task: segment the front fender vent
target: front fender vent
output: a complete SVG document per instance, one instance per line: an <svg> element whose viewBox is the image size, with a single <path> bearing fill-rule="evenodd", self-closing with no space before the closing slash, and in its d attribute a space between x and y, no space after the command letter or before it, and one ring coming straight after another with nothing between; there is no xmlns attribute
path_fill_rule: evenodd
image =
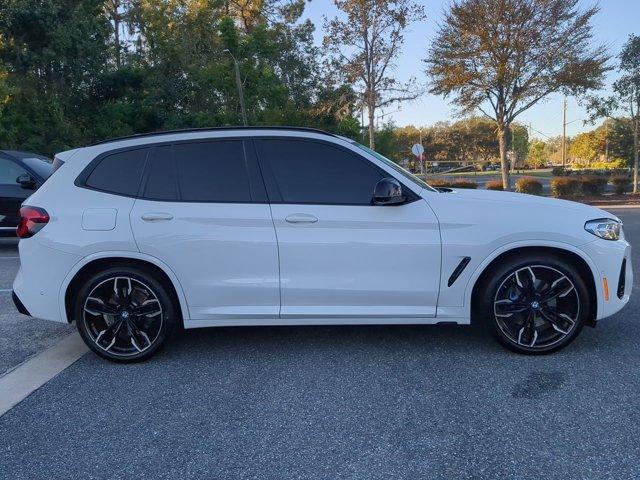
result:
<svg viewBox="0 0 640 480"><path fill-rule="evenodd" d="M625 257L622 262L619 278L617 290L617 295L619 299L622 299L624 295L625 291L626 283L626 264L627 260Z"/></svg>
<svg viewBox="0 0 640 480"><path fill-rule="evenodd" d="M456 267L452 273L448 281L448 287L451 287L466 267L472 258L468 257L464 257Z"/></svg>

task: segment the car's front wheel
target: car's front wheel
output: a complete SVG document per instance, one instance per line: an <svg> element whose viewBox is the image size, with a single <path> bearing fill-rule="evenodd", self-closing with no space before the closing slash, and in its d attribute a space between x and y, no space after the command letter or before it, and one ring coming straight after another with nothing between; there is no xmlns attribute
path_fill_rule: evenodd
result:
<svg viewBox="0 0 640 480"><path fill-rule="evenodd" d="M577 337L589 317L591 309L587 287L579 272L571 263L560 257L539 255L515 257L508 260L491 272L482 296L480 311L483 315L488 317L491 329L499 341L510 349L520 353L533 354L551 353L565 347Z"/></svg>
<svg viewBox="0 0 640 480"><path fill-rule="evenodd" d="M160 348L172 331L175 323L175 308L166 287L146 270L127 267L116 267L95 274L88 278L80 290L76 302L75 316L78 330L85 343L96 353L102 357L113 361L128 362L138 361L148 358Z"/></svg>

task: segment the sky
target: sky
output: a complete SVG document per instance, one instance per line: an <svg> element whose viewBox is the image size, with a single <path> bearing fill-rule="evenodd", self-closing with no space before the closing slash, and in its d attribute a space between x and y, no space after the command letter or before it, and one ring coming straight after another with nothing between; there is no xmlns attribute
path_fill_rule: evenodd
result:
<svg viewBox="0 0 640 480"><path fill-rule="evenodd" d="M411 25L405 35L405 42L402 53L398 59L395 74L397 78L406 80L413 76L425 84L429 81L424 72L424 65L422 61L426 56L427 49L435 35L443 13L449 4L450 0L415 0L425 6L428 17L426 21ZM612 56L616 56L632 32L640 36L640 0L599 0L600 11L593 20L595 42L606 46ZM390 119L398 126L412 125L421 126L428 126L440 121L457 121L455 109L442 97L426 94L418 100L402 104L398 113L396 105L385 110L384 122ZM543 139L562 134L562 113L563 96L559 94L550 96L518 117L517 121L531 125L533 136ZM312 0L307 4L304 18L310 19L316 25L315 40L317 44L321 44L323 35L322 26L324 16L333 17L338 13L332 0ZM567 102L567 135L572 136L595 127L583 124L587 114L576 98L568 97ZM609 72L606 82L609 86L617 76L615 72ZM582 0L582 8L593 5L596 0Z"/></svg>

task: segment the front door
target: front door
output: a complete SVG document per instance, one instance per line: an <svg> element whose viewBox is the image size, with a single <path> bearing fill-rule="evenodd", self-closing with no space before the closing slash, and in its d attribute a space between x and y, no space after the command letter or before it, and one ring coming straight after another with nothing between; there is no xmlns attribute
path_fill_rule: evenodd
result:
<svg viewBox="0 0 640 480"><path fill-rule="evenodd" d="M246 142L240 139L230 139L181 143L154 147L149 156L148 172L141 198L136 200L130 216L136 241L141 251L162 260L179 278L185 294L191 318L190 326L206 326L246 320L250 323L279 318L279 288L277 242L269 208L252 147L246 156Z"/></svg>
<svg viewBox="0 0 640 480"><path fill-rule="evenodd" d="M439 288L441 251L438 222L425 201L413 193L408 203L394 206L376 206L371 203L375 184L389 174L366 159L347 148L327 142L288 138L264 138L255 140L262 170L270 197L272 213L278 239L281 283L281 318L322 318L331 323L384 320L435 317Z"/></svg>

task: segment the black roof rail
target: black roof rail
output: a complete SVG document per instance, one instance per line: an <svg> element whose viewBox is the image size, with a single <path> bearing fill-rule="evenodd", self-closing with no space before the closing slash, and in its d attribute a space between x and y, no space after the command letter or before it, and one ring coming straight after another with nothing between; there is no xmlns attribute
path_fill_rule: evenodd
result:
<svg viewBox="0 0 640 480"><path fill-rule="evenodd" d="M118 141L164 135L199 132L233 131L234 130L242 131L251 130L272 130L293 131L297 131L320 134L336 137L336 135L326 131L309 127L277 126L229 126L225 127L206 127L181 129L135 134L106 140L94 143L89 146L105 144Z"/></svg>

